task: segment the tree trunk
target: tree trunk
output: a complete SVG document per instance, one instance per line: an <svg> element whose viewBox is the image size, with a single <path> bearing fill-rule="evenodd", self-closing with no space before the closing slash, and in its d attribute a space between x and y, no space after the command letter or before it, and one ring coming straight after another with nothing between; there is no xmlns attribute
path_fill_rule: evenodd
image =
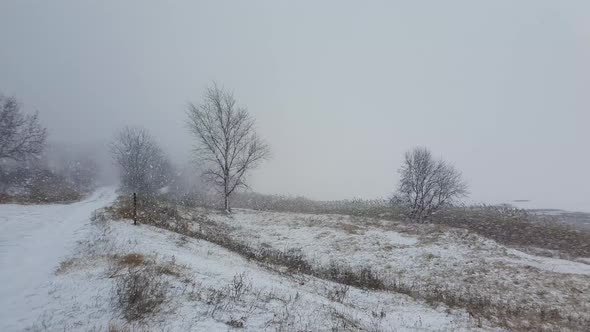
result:
<svg viewBox="0 0 590 332"><path fill-rule="evenodd" d="M224 188L223 192L224 196L224 210L227 214L231 213L231 211L229 201L230 190L229 187L229 170L227 166L224 168ZM226 164L227 165L227 161Z"/></svg>
<svg viewBox="0 0 590 332"><path fill-rule="evenodd" d="M136 194L137 193L133 192L133 217L134 225L137 225L137 199Z"/></svg>
<svg viewBox="0 0 590 332"><path fill-rule="evenodd" d="M231 210L229 204L229 195L226 193L224 193L224 209L226 213L231 213Z"/></svg>

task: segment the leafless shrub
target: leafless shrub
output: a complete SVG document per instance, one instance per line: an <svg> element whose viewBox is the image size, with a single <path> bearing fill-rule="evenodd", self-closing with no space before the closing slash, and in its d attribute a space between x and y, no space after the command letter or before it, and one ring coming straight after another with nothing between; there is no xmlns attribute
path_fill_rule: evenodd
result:
<svg viewBox="0 0 590 332"><path fill-rule="evenodd" d="M311 264L307 262L300 248L291 248L284 250L278 250L270 248L260 248L255 251L255 257L257 260L276 265L287 267L288 271L292 273L309 273L313 270Z"/></svg>
<svg viewBox="0 0 590 332"><path fill-rule="evenodd" d="M212 288L207 291L205 298L205 303L211 307L208 310L208 315L214 317L217 312L221 310L225 310L229 304L229 301L227 301L228 295L227 288L217 289Z"/></svg>
<svg viewBox="0 0 590 332"><path fill-rule="evenodd" d="M280 302L281 304L278 309L274 307L271 309L273 312L273 317L266 322L265 327L268 328L272 326L277 331L288 331L307 330L305 329L299 329L296 327L296 323L302 323L297 320L297 308L300 298L298 293L294 296L280 296L270 293L266 295Z"/></svg>
<svg viewBox="0 0 590 332"><path fill-rule="evenodd" d="M356 319L352 318L350 315L335 309L330 310L331 322L331 330L335 332L342 331L363 331L362 323Z"/></svg>
<svg viewBox="0 0 590 332"><path fill-rule="evenodd" d="M327 294L327 298L335 302L342 303L346 297L350 288L348 285L335 285L333 289L329 290Z"/></svg>
<svg viewBox="0 0 590 332"><path fill-rule="evenodd" d="M399 171L401 177L398 192L402 201L409 209L408 217L414 221L422 222L428 217L439 209L452 203L455 199L463 197L467 194L467 185L462 179L461 173L452 166L443 160L435 161L432 156L429 150L425 148L416 148L411 151L406 152L404 163Z"/></svg>
<svg viewBox="0 0 590 332"><path fill-rule="evenodd" d="M229 284L219 289L215 288L210 288L206 290L196 298L200 299L204 299L205 303L209 306L208 313L211 317L216 318L215 315L220 312L227 311L234 307L238 303L243 301L244 296L250 292L252 288L251 284L247 279L245 272L235 275ZM240 318L243 324L246 319L246 315Z"/></svg>
<svg viewBox="0 0 590 332"><path fill-rule="evenodd" d="M249 292L252 288L251 283L248 282L245 271L241 273L237 274L233 277L232 282L228 286L229 298L234 301L240 301L245 293Z"/></svg>
<svg viewBox="0 0 590 332"><path fill-rule="evenodd" d="M171 178L171 167L170 163L149 132L143 128L125 127L118 134L110 146L112 156L120 169L122 190L127 193L136 192L144 196L152 195L159 189L167 185Z"/></svg>
<svg viewBox="0 0 590 332"><path fill-rule="evenodd" d="M240 319L236 319L232 318L226 322L227 325L234 328L243 328L244 326L244 321Z"/></svg>
<svg viewBox="0 0 590 332"><path fill-rule="evenodd" d="M371 314L370 323L368 327L368 331L373 332L382 332L386 331L383 327L383 320L386 316L386 312L382 309L375 311L371 311Z"/></svg>
<svg viewBox="0 0 590 332"><path fill-rule="evenodd" d="M187 268L186 267L181 265L178 265L175 261L174 256L171 260L157 264L155 266L156 271L160 274L174 277L179 278L182 276L182 271Z"/></svg>
<svg viewBox="0 0 590 332"><path fill-rule="evenodd" d="M313 270L313 274L321 278L337 282L342 284L365 289L375 289L373 290L386 289L385 284L381 277L369 266L363 267L359 269L356 269L349 266L342 265L332 261L327 267L321 267Z"/></svg>
<svg viewBox="0 0 590 332"><path fill-rule="evenodd" d="M114 301L118 306L122 312L123 316L129 321L138 320L155 313L159 311L160 307L166 300L169 284L153 266L147 266L138 270L129 270L129 272L119 276L116 282L115 295Z"/></svg>

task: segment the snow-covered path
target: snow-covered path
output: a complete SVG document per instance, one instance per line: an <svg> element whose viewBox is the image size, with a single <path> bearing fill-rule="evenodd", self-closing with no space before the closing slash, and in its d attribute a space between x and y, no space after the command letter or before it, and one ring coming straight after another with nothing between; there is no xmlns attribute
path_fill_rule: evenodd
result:
<svg viewBox="0 0 590 332"><path fill-rule="evenodd" d="M0 205L0 331L19 331L30 325L43 311L44 307L50 300L48 292L56 267L72 250L77 241L83 239L89 229L90 217L93 211L112 202L116 196L114 188L102 188L81 202L69 204L37 205Z"/></svg>

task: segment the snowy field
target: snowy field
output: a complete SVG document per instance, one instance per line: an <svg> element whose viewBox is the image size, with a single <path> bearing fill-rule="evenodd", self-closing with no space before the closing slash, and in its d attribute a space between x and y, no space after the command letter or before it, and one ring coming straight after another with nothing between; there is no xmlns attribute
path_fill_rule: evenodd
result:
<svg viewBox="0 0 590 332"><path fill-rule="evenodd" d="M415 293L427 295L433 288L442 289L449 293L461 295L465 298L482 297L499 308L514 308L520 310L558 312L564 317L571 315L586 320L590 317L590 267L588 258L579 258L575 261L530 255L524 252L504 246L465 230L449 229L443 226L417 225L338 215L315 215L241 210L230 217L219 214L208 217L227 226L233 236L257 246L281 249L288 248L300 248L309 260L321 265L332 261L351 266L370 266L413 289Z"/></svg>
<svg viewBox="0 0 590 332"><path fill-rule="evenodd" d="M102 331L126 327L131 330L182 331L225 331L233 329L252 331L439 331L502 330L500 325L465 307L429 302L426 295L435 288L467 297L477 294L493 305L518 308L557 310L584 317L590 312L590 265L581 262L534 256L496 243L463 230L450 230L440 226L416 225L337 215L316 215L238 210L230 216L200 209L180 211L195 230L212 225L234 239L255 248L298 249L313 266L325 266L333 262L354 267L370 266L382 275L405 285L412 291L411 296L388 290L369 290L346 286L307 275L287 272L278 267L251 260L216 244L148 225L133 226L129 220L111 220L109 213L93 213L97 209L108 205L117 197L112 189L102 189L82 202L66 205L25 206L19 205L0 205L0 277L3 287L0 291L0 331ZM166 287L166 298L157 312L141 320L128 323L117 303L117 286L123 276L133 270L152 268L162 273L159 279Z"/></svg>

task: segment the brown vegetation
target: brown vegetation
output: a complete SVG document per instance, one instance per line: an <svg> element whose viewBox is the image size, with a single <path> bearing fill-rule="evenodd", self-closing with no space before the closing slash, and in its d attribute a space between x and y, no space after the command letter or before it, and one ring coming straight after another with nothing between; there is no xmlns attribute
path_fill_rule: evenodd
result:
<svg viewBox="0 0 590 332"><path fill-rule="evenodd" d="M222 246L247 258L269 267L277 266L286 268L288 273L301 273L336 282L342 285L365 289L392 291L410 296L435 306L443 304L449 307L467 310L476 321L488 320L499 326L514 330L540 331L561 328L579 330L590 324L587 318L574 314L568 315L549 306L539 305L535 306L513 302L501 303L488 297L476 288L458 290L453 288L402 282L391 275L374 270L371 266L361 267L352 267L334 262L324 265L308 261L299 249L277 250L265 247L256 248L246 243L238 241L231 237L231 232L225 225L214 223L201 214L190 220L181 215L172 203L159 202L157 206L151 208L147 219L155 225L181 234L185 236L205 240ZM484 212L468 214L476 221L466 226L479 225L487 218L492 218L489 223L497 222L508 223L512 221L514 225L521 225L530 221L517 219L518 213L510 217L508 212L495 209L480 210ZM114 216L124 217L129 207L120 201L114 207ZM335 301L342 301L347 292L335 291L330 296ZM451 223L439 213L435 222L439 224ZM501 233L496 229L495 236ZM192 229L198 226L198 230Z"/></svg>
<svg viewBox="0 0 590 332"><path fill-rule="evenodd" d="M147 266L137 270L130 270L126 273L121 275L117 278L115 292L113 297L113 301L121 311L125 319L129 321L138 320L155 313L159 311L161 305L165 302L169 285L156 268L152 266Z"/></svg>
<svg viewBox="0 0 590 332"><path fill-rule="evenodd" d="M531 215L525 211L506 207L480 206L482 207L450 208L433 216L431 222L458 228L466 229L505 245L520 247L533 247L559 251L563 256L576 257L590 257L590 232L576 229L556 222L547 217Z"/></svg>
<svg viewBox="0 0 590 332"><path fill-rule="evenodd" d="M131 253L117 258L116 261L119 266L124 267L137 267L145 264L146 262L145 256L141 254L135 253Z"/></svg>

